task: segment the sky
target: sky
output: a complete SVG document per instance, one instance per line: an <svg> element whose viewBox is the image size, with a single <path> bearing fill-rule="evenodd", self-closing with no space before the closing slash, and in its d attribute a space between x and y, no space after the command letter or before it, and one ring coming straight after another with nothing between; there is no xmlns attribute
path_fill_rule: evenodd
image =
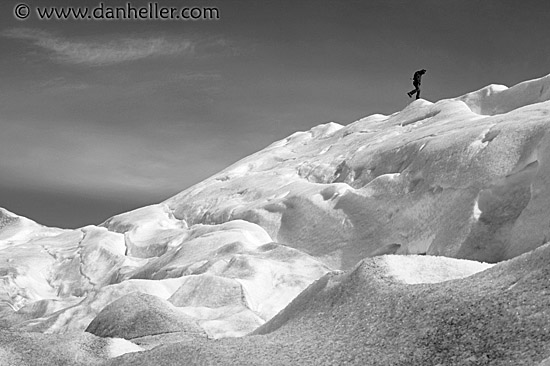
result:
<svg viewBox="0 0 550 366"><path fill-rule="evenodd" d="M546 1L472 0L290 0L243 0L157 1L158 7L215 7L220 19L180 20L43 20L36 13L36 7L99 7L100 1L9 0L0 4L0 206L45 225L72 228L99 223L116 214L162 201L272 143L294 133L331 121L346 124L375 113L390 114L403 109L410 101L405 93L412 89L410 78L416 69L428 69L422 84L422 97L433 102L471 92L492 83L509 85L550 74L550 3ZM28 5L29 17L23 20L16 19L14 8L21 3ZM125 6L127 1L104 1L103 7ZM133 0L131 6L138 8L154 2Z"/></svg>

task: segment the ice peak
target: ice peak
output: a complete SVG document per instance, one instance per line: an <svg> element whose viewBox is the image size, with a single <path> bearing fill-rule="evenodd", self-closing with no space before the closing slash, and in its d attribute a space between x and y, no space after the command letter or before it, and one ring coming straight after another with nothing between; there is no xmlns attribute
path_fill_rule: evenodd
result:
<svg viewBox="0 0 550 366"><path fill-rule="evenodd" d="M473 112L483 115L494 115L506 113L525 106L550 100L550 73L549 75L539 78L522 82L509 88L503 85L491 84L479 90L466 94L454 99L465 102Z"/></svg>

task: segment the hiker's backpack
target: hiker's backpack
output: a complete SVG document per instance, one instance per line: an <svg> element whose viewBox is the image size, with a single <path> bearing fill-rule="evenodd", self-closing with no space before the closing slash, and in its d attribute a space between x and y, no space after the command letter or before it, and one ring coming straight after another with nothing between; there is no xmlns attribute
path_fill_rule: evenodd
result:
<svg viewBox="0 0 550 366"><path fill-rule="evenodd" d="M420 71L416 71L414 74L413 79L413 83L415 83L420 84L421 82L421 77L422 75Z"/></svg>

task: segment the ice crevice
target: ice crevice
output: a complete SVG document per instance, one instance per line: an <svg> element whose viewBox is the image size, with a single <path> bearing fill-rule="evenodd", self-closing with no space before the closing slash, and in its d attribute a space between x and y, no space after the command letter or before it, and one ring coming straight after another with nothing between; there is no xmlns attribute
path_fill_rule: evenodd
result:
<svg viewBox="0 0 550 366"><path fill-rule="evenodd" d="M86 263L85 262L82 256L82 252L83 248L82 245L88 235L87 232L82 229L80 230L83 234L82 238L78 244L78 248L79 266L79 272L82 277L93 287L97 286L96 285L92 279L85 272Z"/></svg>

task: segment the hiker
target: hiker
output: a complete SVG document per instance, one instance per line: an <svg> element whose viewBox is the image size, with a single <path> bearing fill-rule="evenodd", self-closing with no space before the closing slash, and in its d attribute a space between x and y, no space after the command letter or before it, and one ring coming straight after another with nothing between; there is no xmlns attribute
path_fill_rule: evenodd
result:
<svg viewBox="0 0 550 366"><path fill-rule="evenodd" d="M423 76L426 72L427 71L424 69L417 71L414 73L413 80L413 87L414 85L415 89L407 93L410 99L415 92L416 94L416 99L420 99L420 89L422 74Z"/></svg>

